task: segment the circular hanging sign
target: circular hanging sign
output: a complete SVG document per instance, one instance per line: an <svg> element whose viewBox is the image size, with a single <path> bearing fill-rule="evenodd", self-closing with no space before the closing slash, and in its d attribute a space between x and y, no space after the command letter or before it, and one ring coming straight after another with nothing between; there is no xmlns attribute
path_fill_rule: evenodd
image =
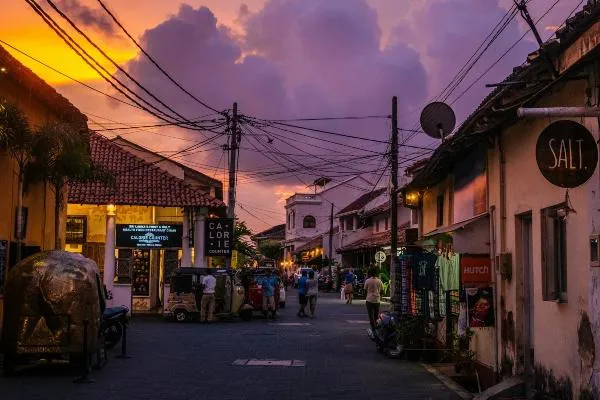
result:
<svg viewBox="0 0 600 400"><path fill-rule="evenodd" d="M379 251L375 253L375 258L376 262L381 263L385 261L386 259L386 255L383 251Z"/></svg>
<svg viewBox="0 0 600 400"><path fill-rule="evenodd" d="M585 183L593 174L596 168L598 160L598 150L596 141L590 132L581 124L568 120L561 120L553 123L543 130L537 141L536 148L536 160L541 173L550 183L563 188L575 188Z"/></svg>

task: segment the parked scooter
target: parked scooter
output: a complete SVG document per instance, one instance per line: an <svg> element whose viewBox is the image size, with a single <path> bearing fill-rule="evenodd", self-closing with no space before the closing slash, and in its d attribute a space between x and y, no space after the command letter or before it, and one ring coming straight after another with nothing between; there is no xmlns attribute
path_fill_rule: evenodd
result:
<svg viewBox="0 0 600 400"><path fill-rule="evenodd" d="M375 343L378 352L382 353L391 358L398 358L402 354L403 346L399 343L398 326L399 323L398 314L394 312L386 312L379 313L379 316L375 324L375 329L368 328L368 335Z"/></svg>
<svg viewBox="0 0 600 400"><path fill-rule="evenodd" d="M333 290L333 281L332 277L326 274L324 274L319 277L318 284L319 291L320 290L329 292Z"/></svg>
<svg viewBox="0 0 600 400"><path fill-rule="evenodd" d="M104 309L101 325L101 334L103 335L105 342L105 348L110 349L116 346L121 339L123 334L124 326L129 323L129 319L128 315L129 311L128 307L122 306L117 306Z"/></svg>

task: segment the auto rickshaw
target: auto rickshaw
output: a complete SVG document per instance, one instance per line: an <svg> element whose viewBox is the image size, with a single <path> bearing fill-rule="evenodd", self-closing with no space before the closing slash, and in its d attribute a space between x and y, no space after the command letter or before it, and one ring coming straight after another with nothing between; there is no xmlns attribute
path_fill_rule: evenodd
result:
<svg viewBox="0 0 600 400"><path fill-rule="evenodd" d="M262 312L263 294L263 290L260 283L261 279L266 276L268 271L275 275L276 269L272 268L258 268L256 269L249 269L240 273L240 280L246 280L245 285L248 291L248 295L244 296L242 305L239 311L239 315L244 321L248 321L252 319L254 313L259 311ZM282 283L280 282L276 288L274 293L275 307L277 311L280 307L281 303L280 302ZM246 292L242 289L242 295Z"/></svg>
<svg viewBox="0 0 600 400"><path fill-rule="evenodd" d="M179 322L184 322L190 320L199 320L202 291L201 278L207 274L207 268L177 268L171 276L171 285L166 309L164 314L165 318ZM218 269L213 271L213 276L215 276L217 282L215 290L215 316L223 318L237 315L243 303L243 288L236 284L232 270Z"/></svg>
<svg viewBox="0 0 600 400"><path fill-rule="evenodd" d="M0 348L4 356L4 373L11 374L17 366L35 360L53 360L66 359L75 364L89 366L95 353L100 364L100 357L105 357L100 329L101 320L105 306L105 294L96 263L82 255L60 251L48 251L35 254L23 260L9 271L5 285L4 308L4 319ZM87 332L86 350L84 352L84 337ZM87 325L87 330L84 327L84 320Z"/></svg>

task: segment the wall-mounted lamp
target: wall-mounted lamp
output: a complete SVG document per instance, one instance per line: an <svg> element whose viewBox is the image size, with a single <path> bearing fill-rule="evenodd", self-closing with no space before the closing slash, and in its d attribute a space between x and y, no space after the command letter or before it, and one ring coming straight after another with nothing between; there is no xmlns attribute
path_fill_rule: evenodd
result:
<svg viewBox="0 0 600 400"><path fill-rule="evenodd" d="M107 214L111 216L117 215L116 214L116 205L112 204L108 204L110 205L107 205Z"/></svg>
<svg viewBox="0 0 600 400"><path fill-rule="evenodd" d="M414 190L406 190L404 189L400 191L400 196L403 206L407 208L419 208L420 205L421 195L418 191Z"/></svg>

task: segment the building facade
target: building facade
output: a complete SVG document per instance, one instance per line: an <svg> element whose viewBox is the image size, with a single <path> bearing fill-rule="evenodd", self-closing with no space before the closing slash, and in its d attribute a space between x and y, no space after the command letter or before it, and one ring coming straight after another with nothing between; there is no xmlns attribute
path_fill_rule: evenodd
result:
<svg viewBox="0 0 600 400"><path fill-rule="evenodd" d="M354 199L371 190L373 184L359 175L339 183L329 182L318 192L312 194L304 193L297 193L286 199L286 229L284 247L284 261L294 264L294 252L312 239L330 231L332 219L335 228L337 224L334 217L337 210L341 210ZM325 255L339 262L339 258L334 251L330 256L327 252L329 248L328 244L325 248Z"/></svg>
<svg viewBox="0 0 600 400"><path fill-rule="evenodd" d="M465 328L475 332L469 347L476 355L481 377L493 381L509 376L522 376L529 390L563 398L600 398L599 360L595 356L600 350L600 279L598 250L600 207L600 180L596 142L600 139L598 116L586 117L583 112L597 106L600 57L600 3L590 2L555 34L557 39L545 44L545 48L529 55L527 62L516 69L504 82L533 82L529 85L507 84L495 89L454 134L435 151L430 160L419 165L403 195L421 212L420 232L422 246L444 260L457 256L456 284L443 297L457 306L447 308L448 314L437 321L439 340L447 346L448 330L459 332ZM549 108L543 118L519 118L517 111L519 107ZM479 299L476 304L480 309L469 308L469 299ZM464 311L467 325L461 327L460 316ZM482 323L480 318L484 310L488 319ZM563 107L576 107L565 114Z"/></svg>
<svg viewBox="0 0 600 400"><path fill-rule="evenodd" d="M70 123L75 132L87 132L87 118L65 98L19 62L0 46L0 105L6 102L16 105L25 115L31 128L54 122ZM55 196L50 186L43 183L29 184L23 197L23 220L22 253L23 257L44 250L54 249L56 235L64 242L64 231L55 233L54 222ZM0 180L2 187L0 194L0 329L2 325L3 305L3 287L9 267L16 263L16 251L17 245L16 228L19 168L17 163L4 149L0 149ZM58 218L64 219L64 210Z"/></svg>

